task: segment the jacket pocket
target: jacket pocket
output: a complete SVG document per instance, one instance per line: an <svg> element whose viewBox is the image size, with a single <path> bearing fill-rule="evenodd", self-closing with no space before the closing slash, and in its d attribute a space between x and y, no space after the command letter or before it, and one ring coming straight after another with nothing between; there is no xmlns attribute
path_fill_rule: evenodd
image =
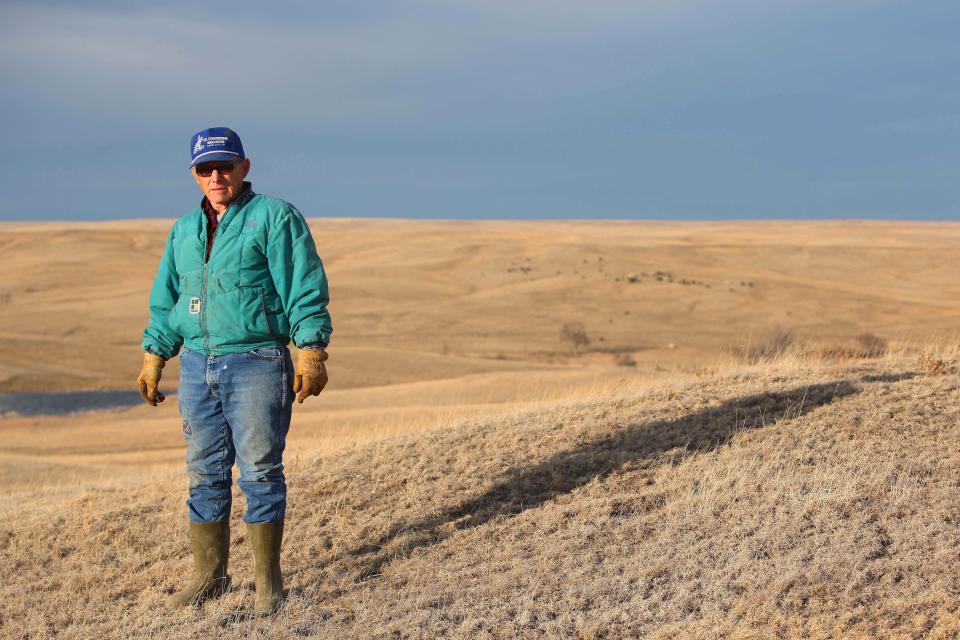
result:
<svg viewBox="0 0 960 640"><path fill-rule="evenodd" d="M278 295L272 288L260 287L259 294L262 315L270 336L282 342L289 340L290 325Z"/></svg>
<svg viewBox="0 0 960 640"><path fill-rule="evenodd" d="M183 296L181 296L174 305L168 314L166 319L168 327L176 334L182 337L183 335L182 328L180 327L179 310L183 300Z"/></svg>
<svg viewBox="0 0 960 640"><path fill-rule="evenodd" d="M182 294L179 298L167 317L167 324L173 332L185 339L197 338L201 335L200 320L200 299L198 295Z"/></svg>
<svg viewBox="0 0 960 640"><path fill-rule="evenodd" d="M265 296L264 288L258 288L260 307L260 311L263 325L266 331L270 336L274 336L274 333L270 325L269 318L267 311L267 306Z"/></svg>
<svg viewBox="0 0 960 640"><path fill-rule="evenodd" d="M176 303L168 315L168 324L172 331L186 339L195 338L201 335L200 319L202 282L202 272L188 272L180 275L180 293Z"/></svg>
<svg viewBox="0 0 960 640"><path fill-rule="evenodd" d="M218 317L229 342L238 344L263 342L271 339L270 331L264 312L260 288L255 286L247 286L238 288L226 296L219 296L225 299L217 302Z"/></svg>

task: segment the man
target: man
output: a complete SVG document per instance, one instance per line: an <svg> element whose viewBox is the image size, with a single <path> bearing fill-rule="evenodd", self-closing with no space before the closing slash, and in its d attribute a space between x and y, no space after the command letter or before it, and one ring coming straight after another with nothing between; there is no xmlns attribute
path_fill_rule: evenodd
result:
<svg viewBox="0 0 960 640"><path fill-rule="evenodd" d="M144 364L137 383L144 401L154 407L165 398L157 388L166 359L180 354L179 409L183 419L190 498L187 502L195 572L191 583L168 599L171 605L184 606L221 593L228 587L232 467L235 461L240 471L238 483L246 498L245 521L255 560L256 614L273 613L282 595L280 554L286 503L286 489L282 459L295 393L300 404L307 396L319 394L328 380L324 363L332 326L328 310L328 282L308 227L300 212L287 202L255 193L245 178L251 168L237 133L223 127L202 130L191 138L191 171L204 196L199 207L173 223L150 296L150 321L143 333ZM292 339L299 349L295 372L287 345Z"/></svg>

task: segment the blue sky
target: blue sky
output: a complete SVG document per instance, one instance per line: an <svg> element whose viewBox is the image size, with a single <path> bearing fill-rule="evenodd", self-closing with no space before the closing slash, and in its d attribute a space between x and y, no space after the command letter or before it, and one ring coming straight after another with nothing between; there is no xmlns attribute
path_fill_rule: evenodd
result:
<svg viewBox="0 0 960 640"><path fill-rule="evenodd" d="M391 216L441 218L640 218L673 219L809 218L955 219L960 210L960 3L932 1L820 0L451 0L265 3L237 1L228 3L144 2L3 2L0 6L0 125L5 150L0 156L0 219L98 219L181 216L198 203L200 195L187 170L190 134L209 126L230 126L240 133L253 164L254 189L289 200L309 216Z"/></svg>

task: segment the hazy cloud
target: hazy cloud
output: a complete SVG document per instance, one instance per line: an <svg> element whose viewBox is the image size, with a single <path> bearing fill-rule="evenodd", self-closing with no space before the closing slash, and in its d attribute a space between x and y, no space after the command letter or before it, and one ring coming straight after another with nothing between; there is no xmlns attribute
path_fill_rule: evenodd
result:
<svg viewBox="0 0 960 640"><path fill-rule="evenodd" d="M188 137L199 127L225 123L238 129L255 158L257 184L314 212L346 214L586 216L916 215L954 215L958 206L942 174L917 169L957 159L958 49L953 28L960 10L947 2L736 0L725 3L702 1L595 1L424 0L416 2L232 3L229 8L192 3L90 2L5 3L0 8L0 118L8 151L0 177L5 198L0 217L173 215L191 205L194 195L182 172ZM157 170L146 176L136 161L148 152ZM47 159L54 150L68 167L51 168ZM899 204L907 195L920 198L908 211ZM70 211L56 189L70 193Z"/></svg>

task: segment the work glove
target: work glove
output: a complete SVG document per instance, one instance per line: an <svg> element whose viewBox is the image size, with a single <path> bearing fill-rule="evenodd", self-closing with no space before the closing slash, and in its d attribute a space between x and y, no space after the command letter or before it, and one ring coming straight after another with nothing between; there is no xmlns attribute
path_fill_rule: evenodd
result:
<svg viewBox="0 0 960 640"><path fill-rule="evenodd" d="M293 390L297 395L297 401L301 404L306 397L319 394L327 384L328 378L324 363L328 356L327 352L322 349L299 349L293 386Z"/></svg>
<svg viewBox="0 0 960 640"><path fill-rule="evenodd" d="M161 356L145 351L142 369L137 379L137 384L139 392L144 402L152 406L157 406L157 403L164 401L165 397L158 389L161 376L161 371L165 364L165 360Z"/></svg>

